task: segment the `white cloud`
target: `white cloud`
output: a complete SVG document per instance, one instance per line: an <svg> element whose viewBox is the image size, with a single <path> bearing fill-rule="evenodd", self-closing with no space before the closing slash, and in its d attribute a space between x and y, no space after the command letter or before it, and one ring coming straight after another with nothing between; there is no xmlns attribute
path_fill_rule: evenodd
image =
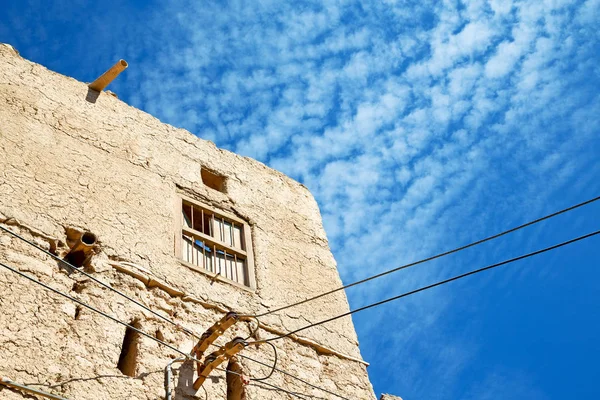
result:
<svg viewBox="0 0 600 400"><path fill-rule="evenodd" d="M593 24L597 22L600 18L600 0L587 0L583 5L577 12L577 16L579 20L583 23L588 24Z"/></svg>
<svg viewBox="0 0 600 400"><path fill-rule="evenodd" d="M495 78L503 77L513 69L514 65L518 60L522 54L523 50L520 46L513 42L504 41L498 46L496 54L486 63L485 69L486 77Z"/></svg>
<svg viewBox="0 0 600 400"><path fill-rule="evenodd" d="M513 1L511 0L490 0L490 6L493 11L497 14L503 16L507 15L512 10L513 6Z"/></svg>

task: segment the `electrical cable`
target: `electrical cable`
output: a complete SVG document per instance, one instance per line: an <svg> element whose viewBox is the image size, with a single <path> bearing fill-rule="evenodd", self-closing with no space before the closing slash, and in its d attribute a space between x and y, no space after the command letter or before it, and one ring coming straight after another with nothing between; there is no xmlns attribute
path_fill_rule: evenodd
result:
<svg viewBox="0 0 600 400"><path fill-rule="evenodd" d="M257 317L249 316L247 317L252 318L255 320L256 324L256 326L252 331L244 340L245 341L254 336L258 330L260 326L260 322Z"/></svg>
<svg viewBox="0 0 600 400"><path fill-rule="evenodd" d="M1 266L35 283L40 285L46 289L70 300L111 320L120 324L144 336L149 338L166 347L188 358L198 362L200 361L163 341L139 329L97 309L76 298L71 296L36 279L24 273L1 262L0 265Z"/></svg>
<svg viewBox="0 0 600 400"><path fill-rule="evenodd" d="M271 346L273 350L274 354L274 361L271 370L267 376L262 378L252 378L252 380L257 381L263 381L271 377L273 374L277 365L278 359L277 349L276 348L272 343L269 342L265 344L267 344Z"/></svg>
<svg viewBox="0 0 600 400"><path fill-rule="evenodd" d="M54 259L60 263L64 264L70 268L75 272L81 273L95 282L108 289L118 294L156 316L168 322L187 333L197 338L201 337L190 330L156 312L121 292L84 271L75 267L65 260L64 260L18 234L0 225L0 229L6 232L32 246ZM275 370L281 373L315 388L339 397L346 399L346 398L318 386L312 384L283 370L276 368L277 363L270 365L246 356L240 355L249 360L272 368L271 372L268 377L272 375ZM250 335L244 341L253 336L259 328L259 322L257 317L248 316L256 320L256 326ZM157 339L138 330L137 328L119 321L122 324L150 338ZM77 301L74 297L72 301ZM275 348L275 354L277 358L277 355ZM46 287L51 291L50 287Z"/></svg>
<svg viewBox="0 0 600 400"><path fill-rule="evenodd" d="M599 230L576 238L542 249L516 257L462 274L408 292L350 311L300 328L282 335L263 340L248 343L248 345L259 344L265 343L280 339L315 326L321 325L338 319L353 314L411 295L457 280L507 264L527 258L556 249L593 236L600 234Z"/></svg>
<svg viewBox="0 0 600 400"><path fill-rule="evenodd" d="M263 316L302 304L368 281L375 279L400 270L440 258L497 238L540 222L599 200L600 196L594 198L529 222L502 232L457 248L408 264L375 275L298 302L288 305L258 315L245 315L248 317L255 318ZM454 277L422 288L351 311L323 321L300 328L286 334L264 340L248 343L253 344L267 343L280 338L289 336L300 331L338 319L382 304L468 276L489 269L551 250L600 233L598 231L593 233L535 252ZM197 338L201 338L190 330L156 312L82 270L75 267L66 261L10 230L0 226L2 230L24 241L75 271L81 273L99 284L129 300L156 316L187 333ZM131 329L195 361L200 361L185 353L134 327L108 315L84 303L24 274L4 264L0 263L4 267L26 278L43 286L47 289L66 297L73 301ZM328 392L327 390L311 384L282 370L276 368L276 361L268 377L256 380L266 379L272 375L275 370L321 390ZM241 356L252 361L268 366L269 365L245 356ZM276 349L274 348L276 358L277 356ZM258 323L256 328L253 333L258 329Z"/></svg>
<svg viewBox="0 0 600 400"><path fill-rule="evenodd" d="M262 382L260 383L271 387L274 388L279 391L282 391L295 397L297 397L306 400L305 394L299 394L295 392L292 392L267 382ZM226 374L233 374L241 377L244 375L242 374L219 367L218 367L214 369L226 372ZM254 386L258 386L260 385L253 384L249 384Z"/></svg>
<svg viewBox="0 0 600 400"><path fill-rule="evenodd" d="M182 355L190 360L201 363L201 361L194 357L172 346L165 342L160 340L145 332L95 308L78 299L71 296L36 279L24 273L1 262L0 265L10 271L39 285L52 292L68 299L115 322L128 328L162 345ZM299 396L295 393L271 384L267 382L260 382L263 384L270 386L279 390L300 398L305 398ZM243 375L234 372L225 370L221 368L215 368L238 375Z"/></svg>
<svg viewBox="0 0 600 400"><path fill-rule="evenodd" d="M492 240L546 220L600 200L600 196L588 200L577 204L545 216L482 239L476 241L435 255L430 257L394 268L352 283L331 290L312 297L259 314L253 315L255 317L261 317L293 307L312 301L337 292L401 270L447 256L472 247ZM248 317L251 315L243 315Z"/></svg>
<svg viewBox="0 0 600 400"><path fill-rule="evenodd" d="M281 388L275 385L271 384L267 382L262 382L259 384L252 383L248 384L251 386L255 386L260 388L263 385L265 385L272 388L277 391L282 391L291 396L304 400L308 400L308 399L305 394L301 394L284 389Z"/></svg>
<svg viewBox="0 0 600 400"><path fill-rule="evenodd" d="M313 384L296 376L276 367L275 363L273 367L275 371L276 371L291 378L299 381L305 384L314 388L335 396L347 400L351 400L347 398L326 389ZM244 355L240 354L239 356L250 361L263 365L263 366L272 367L271 365Z"/></svg>
<svg viewBox="0 0 600 400"><path fill-rule="evenodd" d="M238 356L245 359L270 368L274 371L276 371L280 373L305 384L315 389L322 391L340 398L346 400L351 400L346 397L340 395L334 392L319 386L311 383L299 377L277 367L278 361L276 357L274 364L269 364L244 355L240 353ZM213 343L210 345L220 349L220 346ZM271 376L273 372L270 373L269 376ZM270 342L269 344L273 346ZM276 348L274 351L276 352Z"/></svg>
<svg viewBox="0 0 600 400"><path fill-rule="evenodd" d="M89 274L81 269L77 268L65 260L59 257L18 234L0 225L0 229L34 247L59 262L69 267L72 271L81 273L95 282L134 303L140 307L181 330L190 335L200 340L200 337L190 330L170 319L153 310L134 299L96 278L93 275Z"/></svg>
<svg viewBox="0 0 600 400"><path fill-rule="evenodd" d="M311 394L294 392L290 391L285 391L289 394L296 397L307 400L312 399L328 400L329 399L320 396L316 396ZM255 386L260 388L264 390L275 390L273 389L269 389L261 386L261 384L266 384L272 387L275 385L271 385L266 382L261 382L260 384L258 383L249 383L248 386Z"/></svg>

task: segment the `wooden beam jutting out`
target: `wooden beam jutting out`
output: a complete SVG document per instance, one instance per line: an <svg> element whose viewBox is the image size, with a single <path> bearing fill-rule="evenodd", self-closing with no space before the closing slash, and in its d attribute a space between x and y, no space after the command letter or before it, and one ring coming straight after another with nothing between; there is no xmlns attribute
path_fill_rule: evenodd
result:
<svg viewBox="0 0 600 400"><path fill-rule="evenodd" d="M119 60L119 61L93 82L87 86L91 89L100 92L106 88L118 75L128 67L128 63L124 60Z"/></svg>

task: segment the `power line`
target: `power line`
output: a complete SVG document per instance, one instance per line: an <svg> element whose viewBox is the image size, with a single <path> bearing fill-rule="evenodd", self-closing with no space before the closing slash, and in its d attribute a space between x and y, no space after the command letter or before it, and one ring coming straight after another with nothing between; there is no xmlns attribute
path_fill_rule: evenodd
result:
<svg viewBox="0 0 600 400"><path fill-rule="evenodd" d="M492 240L535 224L594 202L600 200L600 196L588 200L577 204L545 216L482 239L476 241L466 245L449 250L421 260L400 266L349 284L337 288L306 299L265 312L260 314L252 315L254 317L261 317L293 307L312 301L337 292L384 276L398 271L404 269L431 261L469 248Z"/></svg>
<svg viewBox="0 0 600 400"><path fill-rule="evenodd" d="M312 397L309 395L305 394L301 394L287 390L277 386L264 381L261 381L260 383L268 386L273 388L278 391L281 391L298 398L306 400L306 396ZM241 377L244 375L243 374L218 367L217 366L216 370L220 370L226 372L226 374L233 374ZM249 384L251 385L260 387L260 385L254 384ZM256 379L252 379L250 380L256 381Z"/></svg>
<svg viewBox="0 0 600 400"><path fill-rule="evenodd" d="M73 265L27 239L20 235L0 225L0 229L21 240L39 250L54 259L60 263L64 264L70 268L75 272L79 272L102 286L116 293L163 320L166 321L184 331L185 333L200 339L200 336L172 320L166 317L165 317L139 302L118 290L105 283L84 271L73 266ZM246 356L240 355L243 357L251 361L273 368L270 375L275 370L281 373L306 384L312 387L342 398L346 400L346 398L328 390L312 384L302 379L276 367L276 363L270 365ZM139 331L138 329L130 325L124 324L128 327L148 337L155 338ZM258 322L255 330L258 329ZM74 297L72 301L77 301ZM49 290L52 290L48 285Z"/></svg>
<svg viewBox="0 0 600 400"><path fill-rule="evenodd" d="M269 345L270 345L274 353L274 361L270 371L269 374L264 377L260 378L255 378L252 380L257 381L263 381L269 379L273 374L275 372L276 366L278 362L278 356L276 347L271 343L265 343Z"/></svg>
<svg viewBox="0 0 600 400"><path fill-rule="evenodd" d="M65 260L59 257L20 235L0 225L0 229L21 240L36 248L60 263L69 267L72 271L81 273L95 282L132 302L147 311L167 322L175 326L186 333L199 339L200 337L188 329L168 318L153 310L118 290L96 278L90 274L81 269L77 268Z"/></svg>
<svg viewBox="0 0 600 400"><path fill-rule="evenodd" d="M259 381L261 384L251 383L248 385L254 386L261 387L261 385L266 385L270 387L277 391L281 391L286 393L292 396L305 400L308 398L306 397L323 399L322 397L314 396L309 394L293 392L270 383L263 381L260 379L250 378L251 381ZM225 369L217 366L216 370L224 371L227 374L233 374L241 377L245 374L243 374ZM269 390L273 390L273 389L266 389Z"/></svg>
<svg viewBox="0 0 600 400"><path fill-rule="evenodd" d="M255 386L264 389L266 388L262 387L262 385L266 385L266 386L274 388L274 390L278 391L282 391L294 397L305 400L308 400L306 396L314 397L309 395L303 394L301 395L295 392L290 391L283 389L277 389L277 386L271 384L267 382L261 382L260 384L252 383L248 384L251 386Z"/></svg>
<svg viewBox="0 0 600 400"><path fill-rule="evenodd" d="M1 262L0 261L0 266L4 267L12 272L21 276L47 289L80 305L128 328L135 331L140 334L151 339L168 348L188 358L194 358L189 355L161 340L139 329L97 309L76 298L69 295L42 282L24 273Z"/></svg>
<svg viewBox="0 0 600 400"><path fill-rule="evenodd" d="M291 378L299 381L305 384L314 388L335 396L346 400L350 400L349 399L329 390L313 384L294 375L287 372L276 367L272 367L271 365L244 355L240 354L240 357L259 364L272 368L276 371Z"/></svg>
<svg viewBox="0 0 600 400"><path fill-rule="evenodd" d="M115 322L128 328L174 351L182 355L187 359L200 363L202 362L195 357L182 351L171 345L139 329L97 309L78 299L67 294L40 281L24 273L1 262L0 265L1 266L18 275L26 279L39 285L52 292L68 299ZM289 391L267 382L261 381L261 383L299 398L305 399L305 397ZM229 373L237 374L230 370Z"/></svg>
<svg viewBox="0 0 600 400"><path fill-rule="evenodd" d="M529 253L481 268L432 284L378 302L356 309L322 321L308 325L282 335L267 339L249 343L248 345L264 343L280 339L315 326L321 325L355 313L387 303L417 293L457 280L507 264L553 250L596 235L600 234L600 230L594 232L536 251Z"/></svg>
<svg viewBox="0 0 600 400"><path fill-rule="evenodd" d="M276 371L280 373L305 384L313 388L335 396L345 400L350 400L348 398L329 390L319 386L311 383L303 379L284 370L277 368L277 364L278 362L276 357L273 364L269 364L264 362L242 354L238 354L239 357L243 358L256 363L270 368L271 370L269 377L272 375L273 371ZM269 343L273 348L276 356L277 354L276 350L271 343ZM220 346L213 343L212 346L219 348Z"/></svg>
<svg viewBox="0 0 600 400"><path fill-rule="evenodd" d="M332 290L307 299L250 317L260 317L315 300L338 291L370 281L397 271L440 258L466 249L500 237L559 215L599 200L600 196L594 198L537 219L502 232L457 248L405 265L375 275ZM377 303L354 310L320 322L303 327L283 335L252 343L263 343L289 336L300 331L335 320L354 313L373 307L428 289L489 269L535 255L600 233L599 231L555 246L496 264L442 281ZM170 319L165 317L146 306L82 270L78 269L69 263L25 238L6 228L0 226L2 230L40 250L57 261L82 274L104 287L116 293L163 320L173 325L194 337L199 338L195 333ZM45 287L49 290L66 297L102 315L162 344L171 349L189 358L194 358L132 326L116 319L74 298L52 288L20 272L0 263L4 267ZM263 365L268 366L279 372L325 392L344 398L334 393L305 381L276 367L276 363L272 366L242 355L245 358Z"/></svg>

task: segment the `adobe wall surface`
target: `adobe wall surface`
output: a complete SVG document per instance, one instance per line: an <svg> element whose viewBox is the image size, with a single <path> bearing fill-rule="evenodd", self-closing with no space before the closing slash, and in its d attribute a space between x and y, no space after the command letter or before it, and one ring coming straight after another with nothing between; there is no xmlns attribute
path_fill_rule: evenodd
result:
<svg viewBox="0 0 600 400"><path fill-rule="evenodd" d="M304 186L254 160L238 156L182 130L171 127L103 92L94 103L86 101L88 86L21 58L7 46L0 44L0 224L51 250L64 246L66 228L92 232L98 236L101 250L89 270L96 277L200 334L231 309L246 314L261 313L342 285L327 241L316 202ZM74 399L164 399L164 366L178 355L147 338L141 338L135 377L124 376L117 367L126 328L0 268L0 375ZM178 215L177 206L183 194L249 221L251 228L257 289L251 292L184 267L174 254ZM347 317L275 342L280 357L278 367L312 383L352 399L374 399L351 319ZM195 339L79 274L69 274L47 255L0 231L0 261L126 322L138 319L143 330L188 353ZM267 338L348 311L348 303L342 291L320 300L261 318L260 338ZM225 399L224 373L218 370L196 394L191 388L193 373L190 362L175 366L176 398ZM277 373L267 382L297 392L328 399L336 397ZM204 186L199 175L202 166L228 177L226 194ZM290 395L250 385L249 399L288 399ZM272 359L270 347L248 348L242 353L269 363ZM243 365L250 376L266 375L269 369L244 360ZM221 340L248 335L251 329L241 322ZM20 392L0 387L1 399L24 399Z"/></svg>

